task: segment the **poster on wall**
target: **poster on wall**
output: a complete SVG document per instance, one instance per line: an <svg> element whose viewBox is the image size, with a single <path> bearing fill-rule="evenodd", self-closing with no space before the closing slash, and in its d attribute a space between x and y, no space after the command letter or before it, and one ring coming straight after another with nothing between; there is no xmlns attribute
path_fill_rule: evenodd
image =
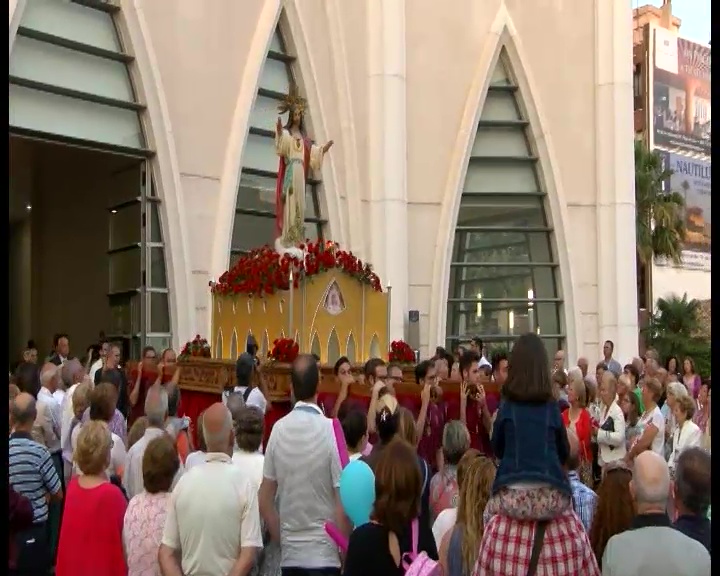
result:
<svg viewBox="0 0 720 576"><path fill-rule="evenodd" d="M685 201L685 215L686 235L682 251L682 267L710 271L711 264L711 162L675 153L662 152L666 167L673 171L669 184L670 190L680 193Z"/></svg>
<svg viewBox="0 0 720 576"><path fill-rule="evenodd" d="M695 155L710 156L711 146L711 50L709 46L698 44L678 37L676 33L660 28L654 28L654 47L652 101L652 146L666 150Z"/></svg>

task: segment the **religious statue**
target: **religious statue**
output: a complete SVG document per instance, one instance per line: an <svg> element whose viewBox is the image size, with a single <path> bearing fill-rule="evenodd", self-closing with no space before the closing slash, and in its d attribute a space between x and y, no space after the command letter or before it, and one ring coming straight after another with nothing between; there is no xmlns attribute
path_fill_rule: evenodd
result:
<svg viewBox="0 0 720 576"><path fill-rule="evenodd" d="M304 222L305 216L306 180L310 169L317 171L321 169L324 156L334 144L332 140L321 147L313 143L304 133L304 115L306 104L305 100L297 94L297 88L293 86L278 110L280 115L288 113L288 121L284 127L279 116L276 124L275 145L279 160L278 178L276 185L276 248L280 251L293 251L305 238Z"/></svg>

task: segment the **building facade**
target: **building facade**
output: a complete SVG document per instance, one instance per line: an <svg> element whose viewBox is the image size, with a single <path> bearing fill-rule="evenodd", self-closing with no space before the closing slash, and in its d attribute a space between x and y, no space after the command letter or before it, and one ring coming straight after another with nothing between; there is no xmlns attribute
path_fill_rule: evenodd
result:
<svg viewBox="0 0 720 576"><path fill-rule="evenodd" d="M669 1L660 8L645 6L633 10L635 117L636 131L652 149L659 153L672 173L666 190L682 193L685 203L686 237L682 247L682 262L678 265L656 259L650 272L651 297L653 304L659 298L688 295L688 299L709 300L711 295L711 49L709 45L695 43L682 37L680 20L672 15L672 6Z"/></svg>
<svg viewBox="0 0 720 576"><path fill-rule="evenodd" d="M461 0L448 5L427 0L344 2L337 0L216 0L207 3L190 0L10 0L11 137L52 141L134 157L143 163L139 193L138 263L109 264L112 271L132 269L133 280L110 290L111 309L131 317L127 331L143 342L181 342L209 331L211 299L208 288L243 251L273 241L274 193L277 164L272 137L279 102L295 83L308 103L307 132L317 142L335 141L321 172L307 182L306 236L333 240L372 264L385 284L392 286L391 337L406 337L410 311L418 311L421 354L459 338L478 335L490 343L507 344L528 329L540 333L549 348L566 347L570 358L598 356L603 340L612 339L622 359L637 351L637 310L634 238L633 139L632 12L625 0L566 3ZM111 22L118 39L113 48L92 23ZM121 87L98 59L122 69L128 86ZM26 63L54 58L41 79ZM165 261L162 276L148 277L152 264ZM79 111L67 99L87 102ZM110 208L113 219L126 202ZM14 67L19 52L27 65ZM67 74L52 77L64 65Z"/></svg>

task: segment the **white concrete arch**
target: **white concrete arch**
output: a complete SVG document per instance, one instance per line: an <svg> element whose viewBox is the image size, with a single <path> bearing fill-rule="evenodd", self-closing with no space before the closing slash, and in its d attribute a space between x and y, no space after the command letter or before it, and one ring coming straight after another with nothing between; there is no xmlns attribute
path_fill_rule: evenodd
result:
<svg viewBox="0 0 720 576"><path fill-rule="evenodd" d="M489 33L487 42L480 58L476 76L469 92L454 154L453 164L457 169L450 171L440 217L439 235L434 263L429 334L429 341L445 341L447 305L454 233L460 207L461 194L465 179L472 147L493 71L504 47L510 61L510 65L519 87L519 92L538 156L538 167L547 195L547 214L554 228L555 243L560 267L561 293L564 301L563 312L566 328L567 352L571 358L575 357L582 344L578 340L579 313L574 305L572 272L565 234L565 227L568 220L565 200L550 137L545 128L547 122L544 117L541 104L534 99L534 83L525 62L522 46L509 12L503 2L499 9Z"/></svg>
<svg viewBox="0 0 720 576"><path fill-rule="evenodd" d="M281 0L266 0L255 27L255 31L247 56L227 143L221 176L217 212L215 220L215 230L212 248L210 274L216 280L228 267L229 262L238 189L241 175L243 156L249 120L265 58L278 20L281 8Z"/></svg>
<svg viewBox="0 0 720 576"><path fill-rule="evenodd" d="M26 4L26 0L9 0L9 53L12 53L12 49L22 15Z"/></svg>
<svg viewBox="0 0 720 576"><path fill-rule="evenodd" d="M129 50L135 56L135 70L133 82L146 106L144 122L149 147L155 150L156 154L153 160L153 171L158 197L162 200L159 211L165 249L165 258L168 277L169 304L174 347L178 347L196 333L205 331L196 326L195 309L191 286L191 276L188 264L190 260L187 235L183 232L187 229L178 161L169 111L158 63L147 23L140 0L122 0L119 23L124 29Z"/></svg>

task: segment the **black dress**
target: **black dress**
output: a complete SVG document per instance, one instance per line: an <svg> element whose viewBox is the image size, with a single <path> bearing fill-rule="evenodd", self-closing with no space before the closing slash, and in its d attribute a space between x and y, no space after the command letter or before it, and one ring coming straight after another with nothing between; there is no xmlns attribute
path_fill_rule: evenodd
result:
<svg viewBox="0 0 720 576"><path fill-rule="evenodd" d="M344 566L343 576L400 576L404 575L404 569L396 564L389 550L389 530L383 526L373 523L367 523L355 529L350 536L348 549ZM424 552L433 559L437 559L437 552L435 542L429 527L420 525L418 540L418 552ZM411 531L409 525L407 530L398 537L401 555L411 551Z"/></svg>

